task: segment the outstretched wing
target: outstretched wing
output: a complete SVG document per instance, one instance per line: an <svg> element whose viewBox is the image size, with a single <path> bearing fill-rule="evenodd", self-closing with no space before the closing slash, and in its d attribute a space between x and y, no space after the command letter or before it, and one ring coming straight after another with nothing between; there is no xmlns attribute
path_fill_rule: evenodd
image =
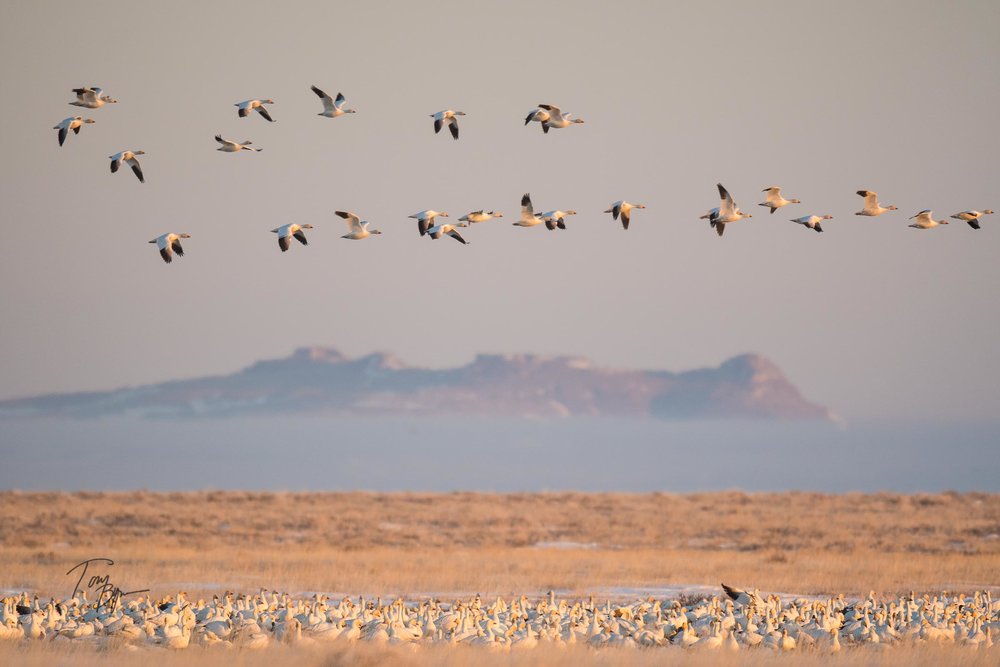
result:
<svg viewBox="0 0 1000 667"><path fill-rule="evenodd" d="M530 218L534 217L533 205L530 199L530 193L525 193L522 197L521 203L522 211L522 217Z"/></svg>
<svg viewBox="0 0 1000 667"><path fill-rule="evenodd" d="M111 173L116 173L120 167L121 161L120 159L115 159L111 161L110 168Z"/></svg>
<svg viewBox="0 0 1000 667"><path fill-rule="evenodd" d="M456 118L453 117L449 119L449 129L454 139L457 140L459 137L459 128L458 123Z"/></svg>
<svg viewBox="0 0 1000 667"><path fill-rule="evenodd" d="M437 117L434 121L434 130L436 134L439 133L442 128L443 124L443 119Z"/></svg>
<svg viewBox="0 0 1000 667"><path fill-rule="evenodd" d="M263 105L261 105L256 107L256 111L268 121L270 122L274 122L267 110Z"/></svg>
<svg viewBox="0 0 1000 667"><path fill-rule="evenodd" d="M173 250L177 255L182 256L184 255L183 249L181 245L180 241L175 239L172 243L171 246Z"/></svg>
<svg viewBox="0 0 1000 667"><path fill-rule="evenodd" d="M719 217L727 217L735 215L736 206L732 197L721 183L718 183L717 185L721 201L719 213Z"/></svg>
<svg viewBox="0 0 1000 667"><path fill-rule="evenodd" d="M356 215L347 211L335 211L335 214L344 219L349 231L361 231L362 227L360 223L360 218Z"/></svg>
<svg viewBox="0 0 1000 667"><path fill-rule="evenodd" d="M134 158L130 158L127 162L131 167L134 173L137 177L140 182L144 184L144 179L142 171L139 162Z"/></svg>
<svg viewBox="0 0 1000 667"><path fill-rule="evenodd" d="M289 246L289 236L279 236L278 240L279 246L282 252L288 251Z"/></svg>
<svg viewBox="0 0 1000 667"><path fill-rule="evenodd" d="M294 234L295 239L299 241L302 245L308 245L308 242L304 233L302 230L297 230Z"/></svg>

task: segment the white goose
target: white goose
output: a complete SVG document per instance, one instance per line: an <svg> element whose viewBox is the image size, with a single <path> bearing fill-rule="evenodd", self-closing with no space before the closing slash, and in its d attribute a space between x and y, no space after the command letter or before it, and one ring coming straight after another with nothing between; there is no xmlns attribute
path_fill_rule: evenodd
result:
<svg viewBox="0 0 1000 667"><path fill-rule="evenodd" d="M264 104L274 104L273 99L253 99L233 104L238 107L238 116L241 118L248 116L252 111L256 111L269 122L274 122Z"/></svg>
<svg viewBox="0 0 1000 667"><path fill-rule="evenodd" d="M916 219L916 223L909 225L911 227L921 229L930 229L942 225L950 224L945 220L938 221L933 219L933 210L927 209L911 217L910 219Z"/></svg>
<svg viewBox="0 0 1000 667"><path fill-rule="evenodd" d="M464 111L445 110L430 115L434 120L434 130L436 134L440 132L445 122L448 122L450 133L456 141L459 137L459 129L457 117L466 115Z"/></svg>
<svg viewBox="0 0 1000 667"><path fill-rule="evenodd" d="M974 229L978 230L980 227L979 221L982 216L995 213L989 209L982 210L984 211L970 210L963 211L950 216L953 219L965 221Z"/></svg>
<svg viewBox="0 0 1000 667"><path fill-rule="evenodd" d="M229 139L224 139L220 134L215 135L215 140L223 145L216 150L224 152L239 152L244 150L260 152L263 149L257 148L250 148L252 142L248 140L243 142L239 142Z"/></svg>
<svg viewBox="0 0 1000 667"><path fill-rule="evenodd" d="M184 255L183 249L180 243L180 239L185 239L190 238L190 234L184 233L179 234L173 233L165 233L148 242L158 246L160 254L164 262L168 263L172 263L172 253L176 253L179 257Z"/></svg>
<svg viewBox="0 0 1000 667"><path fill-rule="evenodd" d="M612 213L613 219L617 220L620 218L624 229L628 230L630 219L630 214L633 209L644 209L647 207L642 204L632 204L624 200L620 200L613 203L604 213Z"/></svg>
<svg viewBox="0 0 1000 667"><path fill-rule="evenodd" d="M111 161L110 166L111 173L116 173L124 160L131 168L140 182L144 184L144 177L139 163L135 156L145 154L143 150L133 151L125 150L108 157Z"/></svg>
<svg viewBox="0 0 1000 667"><path fill-rule="evenodd" d="M833 219L833 215L822 215L824 216L809 215L790 220L791 221L805 226L817 232L823 232L821 225L822 220Z"/></svg>
<svg viewBox="0 0 1000 667"><path fill-rule="evenodd" d="M466 226L464 225L439 224L432 227L427 230L427 235L436 240L441 238L442 235L448 235L463 244L468 244L455 228L458 226Z"/></svg>
<svg viewBox="0 0 1000 667"><path fill-rule="evenodd" d="M282 252L287 251L290 245L290 238L293 237L303 245L308 245L307 239L303 231L305 229L313 229L312 225L307 223L301 225L294 223L290 223L271 230L272 233L278 234L278 243Z"/></svg>
<svg viewBox="0 0 1000 667"><path fill-rule="evenodd" d="M762 191L767 193L766 201L759 204L761 206L769 207L772 215L778 208L795 203L801 203L799 199L786 199L782 196L780 186L772 186Z"/></svg>
<svg viewBox="0 0 1000 667"><path fill-rule="evenodd" d="M582 124L585 120L578 118L571 118L571 113L563 113L559 107L553 105L543 104L539 104L539 109L547 112L548 118L540 121L542 125L543 132L547 133L550 128L559 129L567 127L573 124Z"/></svg>
<svg viewBox="0 0 1000 667"><path fill-rule="evenodd" d="M335 100L313 84L310 89L323 101L324 111L318 114L325 117L334 118L349 113L355 113L355 110L345 108L346 99L339 91Z"/></svg>
<svg viewBox="0 0 1000 667"><path fill-rule="evenodd" d="M554 230L557 228L565 230L566 229L565 218L571 215L575 215L578 213L573 210L561 211L563 210L554 210L542 213L538 215L545 223L547 229Z"/></svg>
<svg viewBox="0 0 1000 667"><path fill-rule="evenodd" d="M502 213L497 211L492 211L486 212L482 209L477 211L471 212L459 218L459 221L462 221L470 223L479 223L487 221L493 218L498 218L503 217Z"/></svg>
<svg viewBox="0 0 1000 667"><path fill-rule="evenodd" d="M118 101L103 93L103 89L95 86L77 88L72 90L78 98L68 104L91 109L96 109L100 108L106 104L113 104L118 102Z"/></svg>
<svg viewBox="0 0 1000 667"><path fill-rule="evenodd" d="M709 210L709 211L699 219L708 219L711 227L715 228L720 237L723 235L726 224L747 218L751 218L753 214L748 214L741 211L736 204L732 197L721 183L717 184L721 200L720 206Z"/></svg>
<svg viewBox="0 0 1000 667"><path fill-rule="evenodd" d="M534 214L533 207L530 197L530 193L527 193L522 196L521 205L521 215L519 220L512 224L516 226L527 227L536 226L544 222L540 217Z"/></svg>
<svg viewBox="0 0 1000 667"><path fill-rule="evenodd" d="M374 229L368 230L369 221L361 221L359 217L352 212L346 211L335 211L336 215L345 219L349 233L340 237L353 240L360 240L375 235L381 234L380 230Z"/></svg>
<svg viewBox="0 0 1000 667"><path fill-rule="evenodd" d="M863 210L855 213L855 215L870 216L878 216L889 211L894 211L898 208L893 205L886 207L881 206L876 192L868 190L860 190L855 193L864 198L865 204Z"/></svg>
<svg viewBox="0 0 1000 667"><path fill-rule="evenodd" d="M424 236L434 224L434 219L439 216L444 217L449 217L448 212L440 212L433 210L424 210L407 217L418 220L418 229L420 236Z"/></svg>
<svg viewBox="0 0 1000 667"><path fill-rule="evenodd" d="M83 124L92 124L96 122L92 119L84 118L80 116L68 117L52 128L58 130L58 141L60 146L62 146L71 129L75 134L78 134Z"/></svg>

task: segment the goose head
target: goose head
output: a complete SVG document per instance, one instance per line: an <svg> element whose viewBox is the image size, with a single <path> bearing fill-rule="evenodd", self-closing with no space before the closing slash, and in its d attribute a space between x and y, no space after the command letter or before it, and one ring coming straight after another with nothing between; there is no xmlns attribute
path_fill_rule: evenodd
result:
<svg viewBox="0 0 1000 667"><path fill-rule="evenodd" d="M571 123L575 123L582 124L585 122L583 119L579 118L575 118L570 120Z"/></svg>
<svg viewBox="0 0 1000 667"><path fill-rule="evenodd" d="M824 215L823 214L822 219L833 219L833 216L831 215Z"/></svg>
<svg viewBox="0 0 1000 667"><path fill-rule="evenodd" d="M638 209L646 209L646 206L642 204L633 204L632 207Z"/></svg>
<svg viewBox="0 0 1000 667"><path fill-rule="evenodd" d="M267 99L261 101L262 103L273 104L275 103L273 99Z"/></svg>
<svg viewBox="0 0 1000 667"><path fill-rule="evenodd" d="M565 215L575 215L578 213L574 210L567 210L566 212L565 210Z"/></svg>
<svg viewBox="0 0 1000 667"><path fill-rule="evenodd" d="M790 199L792 200L788 200L792 203L800 203L802 202L798 199Z"/></svg>
<svg viewBox="0 0 1000 667"><path fill-rule="evenodd" d="M982 214L993 214L994 212L994 211L990 209L986 209L982 211Z"/></svg>
<svg viewBox="0 0 1000 667"><path fill-rule="evenodd" d="M887 207L887 210L889 210L893 211L898 210L896 206L894 205L890 205Z"/></svg>
<svg viewBox="0 0 1000 667"><path fill-rule="evenodd" d="M86 124L94 124L96 121L90 118L85 118L87 119L82 119L82 122ZM81 117L77 117L78 121Z"/></svg>
<svg viewBox="0 0 1000 667"><path fill-rule="evenodd" d="M310 224L310 223L307 223L300 225L300 228L305 229L313 229L313 225Z"/></svg>
<svg viewBox="0 0 1000 667"><path fill-rule="evenodd" d="M177 237L180 238L187 239L192 237L187 233L182 233Z"/></svg>
<svg viewBox="0 0 1000 667"><path fill-rule="evenodd" d="M146 154L145 151L141 150L138 150L133 152L133 155L144 155Z"/></svg>

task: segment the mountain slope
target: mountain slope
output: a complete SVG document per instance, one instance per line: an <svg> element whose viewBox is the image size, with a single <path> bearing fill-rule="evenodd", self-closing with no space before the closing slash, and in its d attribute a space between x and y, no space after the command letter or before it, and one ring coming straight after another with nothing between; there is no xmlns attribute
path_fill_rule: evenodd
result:
<svg viewBox="0 0 1000 667"><path fill-rule="evenodd" d="M287 412L338 414L462 414L504 416L562 416L595 415L675 418L832 419L828 409L809 402L772 362L762 356L749 354L729 359L718 367L679 372L603 369L582 358L523 355L480 355L463 367L439 370L409 367L394 356L381 353L350 359L331 347L300 348L286 358L261 361L231 375L167 382L111 391L48 395L0 402L0 416L51 416L95 417L119 414L150 416L202 415L217 416Z"/></svg>

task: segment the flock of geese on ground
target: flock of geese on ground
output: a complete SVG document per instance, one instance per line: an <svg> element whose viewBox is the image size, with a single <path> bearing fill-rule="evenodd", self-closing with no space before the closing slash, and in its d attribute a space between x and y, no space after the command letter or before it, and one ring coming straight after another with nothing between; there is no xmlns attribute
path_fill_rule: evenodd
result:
<svg viewBox="0 0 1000 667"><path fill-rule="evenodd" d="M747 649L840 651L844 647L884 648L928 643L987 650L994 647L993 635L1000 629L1000 605L987 590L967 595L908 595L880 600L872 593L860 600L801 598L783 600L777 596L723 586L724 595L690 601L643 599L624 604L561 600L552 592L540 599L483 600L480 596L448 602L430 599L420 602L344 599L333 601L319 593L305 599L263 590L254 595L217 594L210 600L189 601L185 592L159 600L146 597L127 598L114 609L88 600L85 592L72 598L44 603L26 593L4 598L0 616L0 639L28 642L38 640L112 647L159 647L182 650L191 644L258 649L281 643L313 645L325 642L365 642L408 645L467 645L499 650L534 648L539 645L638 648L675 647L697 650L743 651Z"/></svg>
<svg viewBox="0 0 1000 667"><path fill-rule="evenodd" d="M434 239L448 236L463 244L468 244L457 228L501 217L500 212L480 210L468 213L453 224L438 222L437 218L450 217L447 212L428 209L408 216L417 220L419 234ZM721 238L727 225L753 216L742 211L721 182L717 186L721 202L702 216ZM566 229L566 218L577 213L572 210L554 210L536 213L528 193L522 197L520 216L514 226L531 227L544 224L548 230ZM524 125L538 121L544 133L585 122L553 104L539 104L524 118ZM77 99L69 104L95 110L118 101L103 93L103 88L93 86L73 89ZM189 234L169 232L148 242L157 245L163 261L171 263L174 255L184 256L181 239L191 238ZM338 210L335 214L345 220L348 231L342 238L360 240L382 232L371 228L355 212ZM324 105L320 116L333 118L356 111L346 108L346 98L339 92L335 99L314 85L310 87ZM308 244L304 229L312 229L312 225L292 223L270 230L277 235L281 252L288 251L292 237L304 245ZM122 163L128 164L140 182L146 182L137 156L146 154L141 150L122 150L109 157L111 173L117 173ZM239 118L249 117L254 111L268 122L275 122L266 105L274 105L274 99L249 99L235 104ZM448 109L431 114L435 134L447 125L454 140L459 138L458 116L465 116L465 112ZM881 206L876 192L865 189L856 191L864 200L864 208L855 215L878 216L897 209L895 205ZM627 230L632 210L647 208L641 204L618 199L605 210ZM758 205L769 208L771 214L784 206L802 203L799 199L786 199L777 185L763 189L767 198ZM54 127L58 132L59 146L63 145L70 130L78 135L83 125L95 123L93 119L77 116L66 118ZM214 138L220 145L218 152L262 151L249 141L237 141L218 134ZM934 220L932 209L926 209L912 216L910 227L925 230L949 224L947 220ZM983 216L994 213L991 209L962 211L951 216L978 230ZM834 216L810 214L789 220L817 232L823 232L822 222Z"/></svg>

